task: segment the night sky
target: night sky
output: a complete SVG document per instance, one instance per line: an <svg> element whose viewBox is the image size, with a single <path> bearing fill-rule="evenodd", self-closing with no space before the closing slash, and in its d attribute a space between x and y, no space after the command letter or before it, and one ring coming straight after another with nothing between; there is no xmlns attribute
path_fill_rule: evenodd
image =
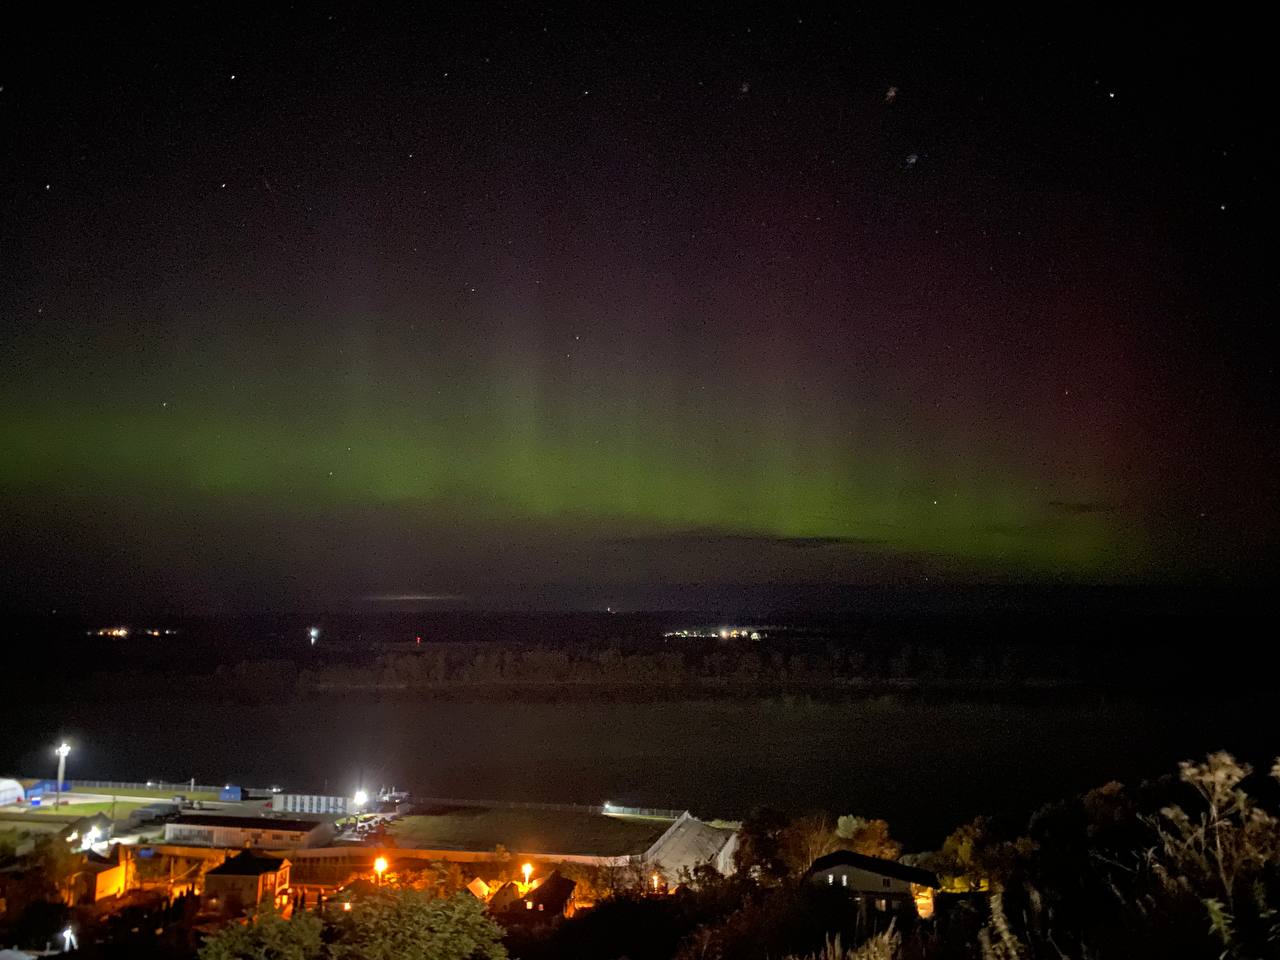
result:
<svg viewBox="0 0 1280 960"><path fill-rule="evenodd" d="M633 11L471 4L450 15L427 3L406 14L302 3L286 13L210 6L93 21L51 6L6 29L0 66L0 547L10 600L49 607L131 605L178 611L391 603L408 595L464 603L556 586L585 606L625 605L654 584L1221 583L1266 576L1275 557L1278 429L1272 319L1270 53L1257 23L1192 19L1167 8L1155 20L1069 8L944 21L897 6L878 14L786 6Z"/></svg>

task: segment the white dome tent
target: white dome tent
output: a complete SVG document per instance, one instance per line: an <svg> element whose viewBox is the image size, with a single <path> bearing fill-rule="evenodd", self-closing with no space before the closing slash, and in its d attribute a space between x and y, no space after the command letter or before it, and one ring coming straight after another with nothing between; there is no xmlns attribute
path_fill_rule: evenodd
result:
<svg viewBox="0 0 1280 960"><path fill-rule="evenodd" d="M0 778L0 806L6 806L21 803L25 798L25 793L23 787L16 780L4 778Z"/></svg>

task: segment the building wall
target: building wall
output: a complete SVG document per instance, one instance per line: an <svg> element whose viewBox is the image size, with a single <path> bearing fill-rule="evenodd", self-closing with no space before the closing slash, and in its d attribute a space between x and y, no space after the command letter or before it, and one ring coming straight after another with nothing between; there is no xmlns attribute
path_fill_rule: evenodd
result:
<svg viewBox="0 0 1280 960"><path fill-rule="evenodd" d="M206 846L235 848L253 847L268 848L279 848L302 847L326 842L332 835L332 825L319 823L309 832L273 829L270 820L264 820L263 826L250 829L227 826L203 826L175 823L165 824L165 843L192 844Z"/></svg>
<svg viewBox="0 0 1280 960"><path fill-rule="evenodd" d="M272 795L271 805L273 810L281 812L334 814L343 815L347 813L351 801L345 797L321 795L287 794L281 793Z"/></svg>
<svg viewBox="0 0 1280 960"><path fill-rule="evenodd" d="M204 893L206 897L215 897L226 905L247 908L261 902L271 900L290 887L290 867L286 862L279 871L249 876L214 874L205 876Z"/></svg>
<svg viewBox="0 0 1280 960"><path fill-rule="evenodd" d="M912 898L911 882L890 877L885 877L856 867L845 865L838 865L812 874L812 882L821 885L827 885L842 888L872 897L890 897L894 899Z"/></svg>
<svg viewBox="0 0 1280 960"><path fill-rule="evenodd" d="M125 866L121 864L99 872L95 874L94 903L109 897L118 896L124 892L125 874Z"/></svg>

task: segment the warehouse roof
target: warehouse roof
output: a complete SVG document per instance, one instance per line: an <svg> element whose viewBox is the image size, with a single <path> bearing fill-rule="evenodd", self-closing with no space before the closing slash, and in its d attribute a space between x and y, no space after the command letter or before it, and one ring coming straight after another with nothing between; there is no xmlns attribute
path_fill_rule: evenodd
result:
<svg viewBox="0 0 1280 960"><path fill-rule="evenodd" d="M659 865L673 878L684 868L690 869L714 859L734 836L735 830L715 827L696 818L686 812L669 827L666 831L645 853L645 859Z"/></svg>
<svg viewBox="0 0 1280 960"><path fill-rule="evenodd" d="M253 816L220 815L212 812L204 814L183 814L169 822L174 825L188 826L223 827L241 829L255 829L297 832L310 832L324 821L289 818L277 818Z"/></svg>
<svg viewBox="0 0 1280 960"><path fill-rule="evenodd" d="M208 871L206 875L237 876L259 876L263 874L279 871L286 861L282 858L255 855L246 851L238 854L228 859L218 866Z"/></svg>

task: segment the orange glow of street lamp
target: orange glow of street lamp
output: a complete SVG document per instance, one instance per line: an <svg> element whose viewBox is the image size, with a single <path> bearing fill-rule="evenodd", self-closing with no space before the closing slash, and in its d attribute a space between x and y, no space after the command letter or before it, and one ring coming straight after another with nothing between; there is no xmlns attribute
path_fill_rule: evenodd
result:
<svg viewBox="0 0 1280 960"><path fill-rule="evenodd" d="M656 872L652 874L651 880L653 888L656 894L659 888L660 877L659 874Z"/></svg>
<svg viewBox="0 0 1280 960"><path fill-rule="evenodd" d="M382 876L387 869L388 865L387 858L380 856L375 859L373 866L375 873L377 874L379 883L381 883Z"/></svg>
<svg viewBox="0 0 1280 960"><path fill-rule="evenodd" d="M533 867L530 863L526 863L521 867L521 871L524 877L524 882L526 887L528 886Z"/></svg>

